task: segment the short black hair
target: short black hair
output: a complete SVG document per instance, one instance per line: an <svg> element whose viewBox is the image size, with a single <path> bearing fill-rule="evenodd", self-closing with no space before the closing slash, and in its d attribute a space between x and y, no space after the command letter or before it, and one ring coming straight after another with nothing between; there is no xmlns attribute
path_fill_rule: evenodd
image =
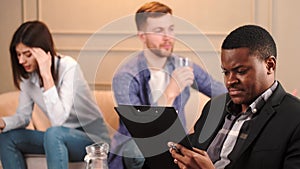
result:
<svg viewBox="0 0 300 169"><path fill-rule="evenodd" d="M259 55L262 59L265 59L273 55L276 59L277 57L277 52L276 45L274 40L268 31L261 27L256 25L245 25L240 27L239 27L231 32L224 40L222 45L222 49L233 49L240 48L244 47L249 49L250 51L250 55L255 54Z"/></svg>

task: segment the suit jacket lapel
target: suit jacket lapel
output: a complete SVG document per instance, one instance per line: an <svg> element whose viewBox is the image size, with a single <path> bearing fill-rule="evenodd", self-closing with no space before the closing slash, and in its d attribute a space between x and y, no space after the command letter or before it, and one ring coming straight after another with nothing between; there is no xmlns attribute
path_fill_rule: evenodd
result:
<svg viewBox="0 0 300 169"><path fill-rule="evenodd" d="M279 105L282 99L286 93L280 84L279 82L277 89L274 92L272 96L270 97L262 108L258 113L259 113L256 118L255 121L254 125L253 125L249 134L239 154L242 155L255 139L259 134L270 119L276 112L274 108L275 106Z"/></svg>
<svg viewBox="0 0 300 169"><path fill-rule="evenodd" d="M275 112L271 105L267 103L266 104L261 110L260 113L255 120L255 122L251 129L249 134L240 152L241 155L251 144L259 134L264 127Z"/></svg>

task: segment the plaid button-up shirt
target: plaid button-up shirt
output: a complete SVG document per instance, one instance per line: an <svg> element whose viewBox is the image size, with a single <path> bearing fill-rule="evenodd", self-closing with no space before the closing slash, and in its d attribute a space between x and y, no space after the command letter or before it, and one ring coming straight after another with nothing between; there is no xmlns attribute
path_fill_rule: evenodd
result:
<svg viewBox="0 0 300 169"><path fill-rule="evenodd" d="M216 169L222 169L226 167L230 162L229 155L236 153L240 150L248 136L251 129L251 122L254 121L258 111L261 109L269 97L271 96L278 85L278 81L275 81L274 84L255 100L248 108L246 112L241 112L241 105L236 105L230 100L227 104L227 110L228 114L226 116L225 121L222 128L212 142L209 147L207 151Z"/></svg>

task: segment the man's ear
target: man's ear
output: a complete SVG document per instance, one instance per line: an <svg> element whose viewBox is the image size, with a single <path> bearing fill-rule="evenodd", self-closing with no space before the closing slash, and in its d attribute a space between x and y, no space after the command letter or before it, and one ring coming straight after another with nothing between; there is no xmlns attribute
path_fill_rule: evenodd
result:
<svg viewBox="0 0 300 169"><path fill-rule="evenodd" d="M273 72L273 74L276 68L276 58L273 56L268 57L265 61L266 65L266 67L268 71L267 73L270 74Z"/></svg>
<svg viewBox="0 0 300 169"><path fill-rule="evenodd" d="M143 42L145 42L145 38L146 40L145 36L146 36L144 31L138 31L138 33L137 34L139 39Z"/></svg>

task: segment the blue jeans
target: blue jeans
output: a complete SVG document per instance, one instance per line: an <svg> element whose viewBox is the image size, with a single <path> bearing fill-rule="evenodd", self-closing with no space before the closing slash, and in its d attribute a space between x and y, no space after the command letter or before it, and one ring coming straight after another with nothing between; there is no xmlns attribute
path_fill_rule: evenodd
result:
<svg viewBox="0 0 300 169"><path fill-rule="evenodd" d="M68 169L68 161L83 161L85 154L85 147L93 143L93 141L86 135L84 131L58 126L60 127L53 127L49 128L46 132L37 131L33 130L19 129L14 130L3 133L0 134L0 155L2 164L4 169L26 169L26 163L24 159L24 154L46 154L47 163L48 169Z"/></svg>

